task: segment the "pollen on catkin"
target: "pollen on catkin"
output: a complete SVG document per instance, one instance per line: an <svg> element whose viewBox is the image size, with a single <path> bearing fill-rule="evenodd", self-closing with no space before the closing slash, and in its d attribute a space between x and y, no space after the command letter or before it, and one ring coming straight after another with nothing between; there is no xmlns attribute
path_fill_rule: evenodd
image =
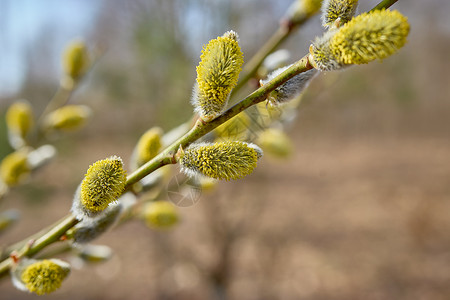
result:
<svg viewBox="0 0 450 300"><path fill-rule="evenodd" d="M222 36L212 40L206 45L202 51L201 60L197 68L197 77L192 100L195 110L205 122L213 119L223 111L227 104L229 96L237 81L243 62L243 54L238 43L238 36L236 32L232 31L228 31Z"/></svg>
<svg viewBox="0 0 450 300"><path fill-rule="evenodd" d="M365 64L376 59L383 59L393 54L398 50L405 45L410 28L407 18L396 10L392 11L383 9L364 13L354 18L339 29L335 35L330 39L330 48L340 63L347 64Z"/></svg>
<svg viewBox="0 0 450 300"><path fill-rule="evenodd" d="M303 72L293 77L270 93L268 97L268 101L273 105L278 105L286 103L298 96L309 84L316 74L317 74L317 70L313 69ZM268 75L267 79L259 81L262 86L267 83L290 67L291 65L276 70Z"/></svg>
<svg viewBox="0 0 450 300"><path fill-rule="evenodd" d="M105 209L121 195L124 190L126 181L126 173L123 168L122 159L116 156L111 156L113 157L98 161L91 165L87 171L85 177L81 183L75 194L72 207L72 211L78 220L95 217L104 212Z"/></svg>
<svg viewBox="0 0 450 300"><path fill-rule="evenodd" d="M85 43L80 40L74 40L69 43L66 47L63 53L62 62L63 69L66 75L75 81L79 79L87 70L90 62L89 53Z"/></svg>
<svg viewBox="0 0 450 300"><path fill-rule="evenodd" d="M326 28L335 26L338 27L346 23L352 19L355 14L358 4L358 0L324 0L322 7L322 17L321 15L322 25ZM336 21L340 24L335 24Z"/></svg>
<svg viewBox="0 0 450 300"><path fill-rule="evenodd" d="M31 171L31 167L28 161L28 150L24 149L23 150L19 150L9 154L1 161L0 166L0 175L3 182L8 186L14 186L18 184L28 177Z"/></svg>
<svg viewBox="0 0 450 300"><path fill-rule="evenodd" d="M137 144L133 153L133 157L132 159L134 163L138 168L144 164L149 161L156 156L161 149L162 145L162 136L163 132L161 128L157 127L154 127L145 132L140 138Z"/></svg>
<svg viewBox="0 0 450 300"><path fill-rule="evenodd" d="M45 117L45 125L47 129L59 130L63 130L67 131L72 130L76 130L80 128L85 124L87 120L91 115L91 110L88 106L82 105L68 105L55 110Z"/></svg>
<svg viewBox="0 0 450 300"><path fill-rule="evenodd" d="M67 277L70 272L70 266L69 264L58 259L39 260L31 259L22 259L12 272L13 283L18 289L31 292L40 295L50 294L60 288L63 280Z"/></svg>
<svg viewBox="0 0 450 300"><path fill-rule="evenodd" d="M242 178L252 173L257 164L257 160L262 156L262 150L254 144L237 141L232 142L210 143L204 143L194 144L185 149L183 154L179 161L181 166L181 170L186 174L190 176L194 176L201 175L217 179L233 180Z"/></svg>
<svg viewBox="0 0 450 300"><path fill-rule="evenodd" d="M310 46L309 50L310 54L309 59L314 68L323 71L332 71L341 69L344 65L336 58L330 46L330 41L333 36L336 32L336 30L331 30L326 32L323 36L317 37L314 41Z"/></svg>
<svg viewBox="0 0 450 300"><path fill-rule="evenodd" d="M11 104L6 113L6 118L5 116L7 126L9 131L16 135L17 135L21 138L25 138L25 137L33 126L34 120L33 114L31 106L29 102L24 100L20 100Z"/></svg>
<svg viewBox="0 0 450 300"><path fill-rule="evenodd" d="M146 225L151 228L155 228L166 229L172 227L177 224L179 220L179 216L176 207L172 203L165 201L154 201L147 204L146 205L143 210L143 215Z"/></svg>

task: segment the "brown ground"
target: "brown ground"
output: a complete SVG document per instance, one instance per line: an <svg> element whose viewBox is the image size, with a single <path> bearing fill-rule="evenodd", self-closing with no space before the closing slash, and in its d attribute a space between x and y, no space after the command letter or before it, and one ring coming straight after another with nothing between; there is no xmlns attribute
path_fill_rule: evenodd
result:
<svg viewBox="0 0 450 300"><path fill-rule="evenodd" d="M449 214L450 142L441 126L429 136L396 129L383 134L372 129L382 124L370 124L374 115L366 112L368 121L358 121L357 126L369 126L352 134L340 135L349 124L329 121L308 132L308 112L323 105L319 100L318 104L308 104L300 114L300 121L290 132L295 135L296 152L289 162L281 162L267 157L260 164L256 172L244 180L220 184L217 190L204 192L199 203L192 207L180 209L183 221L174 231L156 232L148 229L140 222L130 222L106 234L97 242L110 246L115 252L113 259L107 263L75 269L60 291L50 295L50 299L211 299L218 295L224 296L223 286L231 299L447 299L450 294L450 223ZM71 198L55 184L48 184L53 189L53 199L39 201L49 209L44 213L24 197L29 193L39 196L40 188L10 195L19 206L37 208L23 213L37 229L64 215ZM33 297L17 291L5 279L1 283L2 299L27 299ZM26 229L26 221L5 236L10 241L36 230ZM101 150L95 150L91 155L99 155L117 147L119 140L113 140ZM61 170L60 179L65 180L73 177ZM415 127L406 121L397 126Z"/></svg>

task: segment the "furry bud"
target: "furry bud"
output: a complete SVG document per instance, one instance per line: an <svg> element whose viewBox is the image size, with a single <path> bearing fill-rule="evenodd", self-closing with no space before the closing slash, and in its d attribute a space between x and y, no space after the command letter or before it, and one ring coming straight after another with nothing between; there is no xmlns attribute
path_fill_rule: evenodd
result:
<svg viewBox="0 0 450 300"><path fill-rule="evenodd" d="M56 130L62 130L67 131L72 130L76 130L82 127L86 122L92 113L90 107L83 105L67 105L56 110L47 115L45 119L45 124L46 128Z"/></svg>
<svg viewBox="0 0 450 300"><path fill-rule="evenodd" d="M291 4L286 13L284 18L290 22L295 24L303 22L306 19L319 12L322 4L322 0L297 0Z"/></svg>
<svg viewBox="0 0 450 300"><path fill-rule="evenodd" d="M193 144L185 150L179 161L181 165L181 170L187 175L192 176L201 175L217 179L233 180L242 178L252 173L257 164L257 160L262 156L262 150L256 145L249 143L236 141L232 142L226 142L210 144L206 143Z"/></svg>
<svg viewBox="0 0 450 300"><path fill-rule="evenodd" d="M13 138L18 138L22 140L26 137L33 125L34 121L33 113L31 106L29 102L24 100L13 102L6 112L6 117L5 117L8 130L10 136L10 140ZM17 148L12 141L11 142L13 147ZM23 146L23 140L22 143L20 146Z"/></svg>
<svg viewBox="0 0 450 300"><path fill-rule="evenodd" d="M62 63L63 69L66 75L74 81L78 80L87 70L89 66L90 62L89 53L85 43L80 40L74 40L68 44L64 51L62 59Z"/></svg>
<svg viewBox="0 0 450 300"><path fill-rule="evenodd" d="M161 149L162 145L162 133L163 135L162 129L158 127L154 127L145 132L140 138L133 152L132 158L133 164L139 167L149 161L156 156Z"/></svg>
<svg viewBox="0 0 450 300"><path fill-rule="evenodd" d="M202 50L201 60L197 68L197 83L194 89L192 100L195 110L201 117L205 121L209 121L215 118L223 111L227 104L229 96L237 81L243 62L243 54L238 44L238 35L233 31L229 31L222 36L210 41L206 47Z"/></svg>
<svg viewBox="0 0 450 300"><path fill-rule="evenodd" d="M280 158L286 158L290 156L293 148L292 143L287 135L281 130L273 128L270 128L265 130L260 133L257 139L258 144L260 145L264 152L275 157Z"/></svg>
<svg viewBox="0 0 450 300"><path fill-rule="evenodd" d="M18 184L27 178L31 172L31 168L27 157L29 152L28 149L23 149L9 154L1 161L0 166L0 176L4 183L8 186L14 186Z"/></svg>
<svg viewBox="0 0 450 300"><path fill-rule="evenodd" d="M322 24L325 28L332 27L338 27L346 23L352 19L355 14L358 4L358 0L324 0L322 7Z"/></svg>
<svg viewBox="0 0 450 300"><path fill-rule="evenodd" d="M101 213L113 202L121 195L124 190L126 181L126 173L123 169L122 159L116 156L111 156L113 157L98 161L89 167L86 174L75 195L72 208L72 211L79 220L90 218L97 216Z"/></svg>
<svg viewBox="0 0 450 300"><path fill-rule="evenodd" d="M376 59L383 59L393 54L398 50L405 45L407 36L408 36L410 27L406 17L397 11L383 10L377 10L359 15L340 28L330 41L330 46L334 55L342 64L365 64Z"/></svg>
<svg viewBox="0 0 450 300"><path fill-rule="evenodd" d="M70 272L70 265L67 263L58 259L40 260L24 258L19 261L19 262L11 271L12 275L11 277L16 288L20 289L20 290L32 292L38 295L43 295L51 293L60 288L63 280L67 277Z"/></svg>
<svg viewBox="0 0 450 300"><path fill-rule="evenodd" d="M314 67L322 71L329 71L339 69L346 65L359 64L365 64L376 59L383 59L393 54L402 47L406 43L406 39L409 32L409 24L406 17L405 17L397 11L381 10L377 10L362 14L354 18L336 30L328 31L322 38L317 38L310 47L310 60Z"/></svg>
<svg viewBox="0 0 450 300"><path fill-rule="evenodd" d="M318 70L312 69L305 72L303 72L293 77L270 93L268 97L268 101L273 105L283 104L293 99L299 95L306 88L317 73ZM269 74L267 79L259 81L262 86L267 83L290 67L291 66L287 66L276 70L270 74Z"/></svg>
<svg viewBox="0 0 450 300"><path fill-rule="evenodd" d="M143 214L146 224L151 228L169 228L177 224L179 220L179 216L176 207L172 203L165 201L156 201L148 203L144 208Z"/></svg>
<svg viewBox="0 0 450 300"><path fill-rule="evenodd" d="M86 219L78 223L68 235L72 237L75 244L84 244L92 241L97 238L108 230L114 224L118 217L121 211L122 207L120 203L115 203L106 208L102 214L94 218Z"/></svg>

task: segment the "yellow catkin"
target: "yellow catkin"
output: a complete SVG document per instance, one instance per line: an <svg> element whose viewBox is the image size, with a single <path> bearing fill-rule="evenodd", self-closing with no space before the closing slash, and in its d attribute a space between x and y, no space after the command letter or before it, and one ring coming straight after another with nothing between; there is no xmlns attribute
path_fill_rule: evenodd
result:
<svg viewBox="0 0 450 300"><path fill-rule="evenodd" d="M212 178L218 179L233 180L242 178L252 173L257 163L258 158L262 156L262 150L255 145L243 142L235 141L231 142L225 142L210 144L204 143L191 145L184 152L184 156L179 160L182 167L182 171L191 176L201 175Z"/></svg>
<svg viewBox="0 0 450 300"><path fill-rule="evenodd" d="M158 127L154 127L145 132L141 137L137 143L135 152L136 158L135 156L137 166L140 166L149 161L156 156L161 149L162 145L162 141L161 139L163 131Z"/></svg>
<svg viewBox="0 0 450 300"><path fill-rule="evenodd" d="M74 80L78 80L87 70L89 66L90 62L89 53L85 43L79 40L74 40L67 45L63 53L62 62L63 70L67 76Z"/></svg>
<svg viewBox="0 0 450 300"><path fill-rule="evenodd" d="M338 19L339 25L345 24L352 19L356 11L358 4L358 0L324 0L322 8L322 25L325 27L332 27L335 23Z"/></svg>
<svg viewBox="0 0 450 300"><path fill-rule="evenodd" d="M46 127L50 129L61 130L65 130L67 131L80 129L86 122L91 115L91 109L84 105L67 105L56 110L52 112L46 116L45 121Z"/></svg>
<svg viewBox="0 0 450 300"><path fill-rule="evenodd" d="M8 155L1 161L0 168L0 174L2 179L5 184L9 186L13 186L18 184L26 178L27 178L31 171L27 156L28 152L23 150L19 150Z"/></svg>
<svg viewBox="0 0 450 300"><path fill-rule="evenodd" d="M322 0L298 0L294 2L288 9L285 15L285 19L294 24L301 23L305 21L308 18L314 15L319 12L322 4Z"/></svg>
<svg viewBox="0 0 450 300"><path fill-rule="evenodd" d="M344 64L365 64L376 59L383 59L393 54L398 50L405 45L410 28L407 18L397 11L383 10L376 10L359 15L340 28L336 34L330 39L330 48L338 61Z"/></svg>
<svg viewBox="0 0 450 300"><path fill-rule="evenodd" d="M83 208L89 212L95 213L100 212L107 208L109 204L116 200L120 196L124 189L126 180L126 173L123 168L122 160L116 156L112 156L112 157L102 160L96 162L90 166L81 184L80 199Z"/></svg>
<svg viewBox="0 0 450 300"><path fill-rule="evenodd" d="M17 101L11 104L7 111L6 116L6 122L8 129L13 133L23 138L28 134L33 125L34 121L31 105L27 101L21 100L22 101Z"/></svg>
<svg viewBox="0 0 450 300"><path fill-rule="evenodd" d="M311 16L319 12L321 8L322 4L322 0L302 0L303 4L303 10L305 11L306 15Z"/></svg>
<svg viewBox="0 0 450 300"><path fill-rule="evenodd" d="M309 48L310 56L310 60L313 66L317 69L321 71L331 71L340 69L344 66L337 59L334 55L332 50L330 47L330 41L331 37L335 34L336 30L330 30L320 37L316 37L316 38Z"/></svg>
<svg viewBox="0 0 450 300"><path fill-rule="evenodd" d="M196 111L205 121L211 120L222 112L226 106L231 91L237 83L238 78L243 62L243 54L239 46L237 33L230 31L222 36L210 41L207 46L203 49L200 62L196 69L197 71L197 85L195 89L192 101Z"/></svg>
<svg viewBox="0 0 450 300"><path fill-rule="evenodd" d="M146 205L144 209L143 214L145 222L149 227L154 228L168 228L172 227L177 224L179 220L179 216L176 207L172 203L165 201L155 201Z"/></svg>
<svg viewBox="0 0 450 300"><path fill-rule="evenodd" d="M364 13L354 18L342 26L338 29L328 31L322 37L318 37L310 47L310 60L314 67L322 71L328 71L337 70L347 65L358 64L365 64L376 59L383 59L393 54L405 45L410 27L406 17L397 11L391 11L383 9Z"/></svg>
<svg viewBox="0 0 450 300"><path fill-rule="evenodd" d="M281 130L273 128L269 128L260 133L257 139L257 142L260 146L264 152L271 156L278 158L285 158L289 157L292 153L293 146L291 141L287 135Z"/></svg>
<svg viewBox="0 0 450 300"><path fill-rule="evenodd" d="M21 275L21 280L29 291L40 295L48 294L53 292L60 288L62 281L66 278L69 273L69 269L60 265L56 263L51 260L42 260L31 264L25 268Z"/></svg>

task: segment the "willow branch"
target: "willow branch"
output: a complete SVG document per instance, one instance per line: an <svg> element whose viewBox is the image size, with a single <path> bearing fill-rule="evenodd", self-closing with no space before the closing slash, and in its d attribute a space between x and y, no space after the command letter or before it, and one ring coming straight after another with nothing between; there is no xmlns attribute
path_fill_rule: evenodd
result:
<svg viewBox="0 0 450 300"><path fill-rule="evenodd" d="M197 121L193 128L158 155L128 176L126 183L126 188L128 189L143 178L164 165L176 163L174 155L180 147L185 148L195 141L225 122L251 106L264 101L272 91L293 77L312 68L310 63L308 54L277 76L227 110L221 115L215 119L206 123L201 120ZM10 251L15 252L15 258L20 258L26 256L33 256L49 245L59 241L65 233L79 222L75 217L69 214L61 221L42 234L36 234L14 245L20 246ZM0 262L0 277L6 275L13 263L13 258L9 257ZM389 7L398 0L384 0L372 10ZM11 246L6 249L11 249Z"/></svg>

